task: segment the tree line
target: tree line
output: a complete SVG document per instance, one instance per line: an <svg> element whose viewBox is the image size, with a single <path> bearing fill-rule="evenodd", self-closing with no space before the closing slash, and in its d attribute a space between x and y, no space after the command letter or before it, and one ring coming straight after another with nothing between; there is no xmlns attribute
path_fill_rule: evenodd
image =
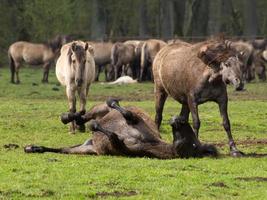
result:
<svg viewBox="0 0 267 200"><path fill-rule="evenodd" d="M59 34L73 35L77 38L92 40L118 40L130 38L158 38L169 39L175 37L191 38L204 37L223 32L228 36L249 37L266 36L267 24L267 14L265 11L267 4L266 0L0 0L0 22L1 26L0 31L1 35L0 40L0 63L6 63L6 52L10 44L16 41L21 40L40 42L45 41Z"/></svg>

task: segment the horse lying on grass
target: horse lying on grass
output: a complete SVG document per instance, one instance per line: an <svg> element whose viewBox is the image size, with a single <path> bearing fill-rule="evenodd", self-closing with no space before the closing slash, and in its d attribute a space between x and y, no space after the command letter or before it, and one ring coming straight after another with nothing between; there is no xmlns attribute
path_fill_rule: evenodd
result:
<svg viewBox="0 0 267 200"><path fill-rule="evenodd" d="M68 123L74 120L80 125L85 123L90 120L95 119L90 123L90 127L93 132L93 137L82 144L71 147L59 148L50 148L42 146L29 145L24 148L26 153L40 153L49 152L71 154L109 155L115 155L137 157L147 157L163 159L198 157L210 156L215 157L218 155L216 148L212 145L206 144L202 145L195 135L195 134L188 122L180 117L173 117L170 122L173 134L173 144L168 143L161 139L160 134L154 121L142 110L136 107L128 107L124 108L120 106L118 101L114 99L109 99L106 104L97 105L84 115L77 113L68 113L62 115L62 123Z"/></svg>

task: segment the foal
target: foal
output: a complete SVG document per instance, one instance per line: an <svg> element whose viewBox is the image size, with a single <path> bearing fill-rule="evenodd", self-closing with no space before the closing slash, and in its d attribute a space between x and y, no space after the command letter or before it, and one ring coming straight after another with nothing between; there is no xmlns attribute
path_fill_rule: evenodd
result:
<svg viewBox="0 0 267 200"><path fill-rule="evenodd" d="M77 124L83 124L92 119L99 119L91 121L91 128L93 132L93 138L86 141L84 144L71 147L61 148L56 149L47 147L30 145L25 147L25 153L39 153L48 152L72 154L114 155L137 157L142 157L144 156L154 158L164 159L196 157L211 156L217 156L217 150L211 145L202 145L197 138L188 122L177 117L173 118L170 123L173 129L173 137L174 139L172 144L168 143L161 139L155 123L144 111L136 107L130 107L124 108L120 106L118 101L113 99L109 99L106 104L102 104L94 107L90 111L84 115L69 113L62 116L62 121L65 123L75 120Z"/></svg>

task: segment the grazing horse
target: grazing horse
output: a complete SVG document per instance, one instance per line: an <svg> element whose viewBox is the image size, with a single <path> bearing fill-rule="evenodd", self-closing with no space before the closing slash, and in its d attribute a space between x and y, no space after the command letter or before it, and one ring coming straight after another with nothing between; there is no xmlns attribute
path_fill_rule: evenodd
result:
<svg viewBox="0 0 267 200"><path fill-rule="evenodd" d="M62 85L66 86L66 92L69 104L69 108L70 112L75 113L76 111L76 99L75 94L77 90L80 100L80 112L85 114L86 105L86 101L90 85L94 81L95 75L95 64L93 54L93 48L87 43L80 41L74 41L64 45L61 49L61 54L57 61L56 66L56 75L58 80ZM72 123L70 129L73 134L75 131L75 125L76 124Z"/></svg>
<svg viewBox="0 0 267 200"><path fill-rule="evenodd" d="M58 36L52 40L47 42L48 43L43 43L37 44L23 41L19 41L14 43L9 47L8 54L9 59L10 63L11 77L11 83L15 83L19 84L20 83L19 74L19 69L22 63L25 62L26 64L33 65L43 65L44 72L42 82L44 83L48 83L48 76L50 67L53 62L58 55L60 49L62 45L66 43L67 39L67 36ZM16 77L16 82L15 80Z"/></svg>
<svg viewBox="0 0 267 200"><path fill-rule="evenodd" d="M75 120L77 124L83 124L89 120L99 118L91 123L91 128L93 131L93 138L88 140L84 144L63 148L50 148L41 146L29 145L24 148L25 153L40 153L49 152L71 154L108 155L116 155L136 157L143 157L143 156L162 159L183 158L194 157L217 156L217 151L215 147L211 145L202 145L195 135L188 122L178 117L173 117L170 123L173 131L173 143L171 144L162 140L154 122L144 111L136 107L130 107L124 108L120 106L118 101L114 99L109 99L106 104L94 106L89 112L84 115L70 113L62 115L62 121L65 123Z"/></svg>
<svg viewBox="0 0 267 200"><path fill-rule="evenodd" d="M229 119L227 109L228 101L226 84L233 83L236 88L242 86L242 74L240 69L242 64L237 56L238 54L236 50L229 47L222 41L214 41L210 40L192 45L187 43L181 43L169 45L163 48L156 56L153 64L154 86L156 106L156 111L155 122L159 128L162 120L162 113L165 101L169 95L182 104L182 107L180 115L188 121L190 111L191 112L193 121L193 127L197 136L200 126L200 122L198 112L198 105L209 101L213 101L217 103L223 120L223 125L228 136L230 149L233 156L242 156L241 152L237 150L236 146L232 137Z"/></svg>

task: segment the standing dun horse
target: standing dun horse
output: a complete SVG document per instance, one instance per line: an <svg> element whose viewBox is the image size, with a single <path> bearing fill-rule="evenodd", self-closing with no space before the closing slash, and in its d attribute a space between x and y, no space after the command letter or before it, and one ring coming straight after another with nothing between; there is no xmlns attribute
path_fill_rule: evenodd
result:
<svg viewBox="0 0 267 200"><path fill-rule="evenodd" d="M86 100L88 95L89 88L95 77L95 63L93 55L94 54L93 47L87 43L80 41L74 41L64 45L61 49L61 54L56 64L56 75L58 80L62 85L66 86L66 92L68 100L69 106L69 110L72 114L76 112L76 99L75 94L77 90L80 101L80 113L83 114L85 113ZM72 122L69 130L73 133L75 132L75 124L76 123ZM85 129L83 125L79 129L84 130Z"/></svg>
<svg viewBox="0 0 267 200"><path fill-rule="evenodd" d="M48 76L50 67L53 62L58 55L60 49L62 45L66 43L68 37L64 36L58 36L53 39L53 40L49 41L46 43L41 43L37 44L23 41L19 41L14 43L9 47L8 54L9 59L10 63L11 77L11 83L15 83L18 84L20 83L19 74L19 69L23 62L30 65L43 65L43 69L44 69L42 82L44 83L48 83Z"/></svg>
<svg viewBox="0 0 267 200"><path fill-rule="evenodd" d="M162 115L164 104L168 96L170 96L183 105L180 114L187 122L191 111L193 123L193 128L197 136L199 134L200 122L198 112L198 105L210 101L216 102L218 104L220 113L223 119L223 125L228 137L231 154L234 156L240 156L243 154L236 147L231 131L230 121L228 117L228 100L226 84L232 83L237 88L243 88L241 68L242 64L238 57L238 52L234 49L229 47L222 41L214 41L210 40L192 45L184 42L170 45L162 48L156 56L153 65L153 70L155 85L156 114L155 119L157 126L160 127L162 119Z"/></svg>

